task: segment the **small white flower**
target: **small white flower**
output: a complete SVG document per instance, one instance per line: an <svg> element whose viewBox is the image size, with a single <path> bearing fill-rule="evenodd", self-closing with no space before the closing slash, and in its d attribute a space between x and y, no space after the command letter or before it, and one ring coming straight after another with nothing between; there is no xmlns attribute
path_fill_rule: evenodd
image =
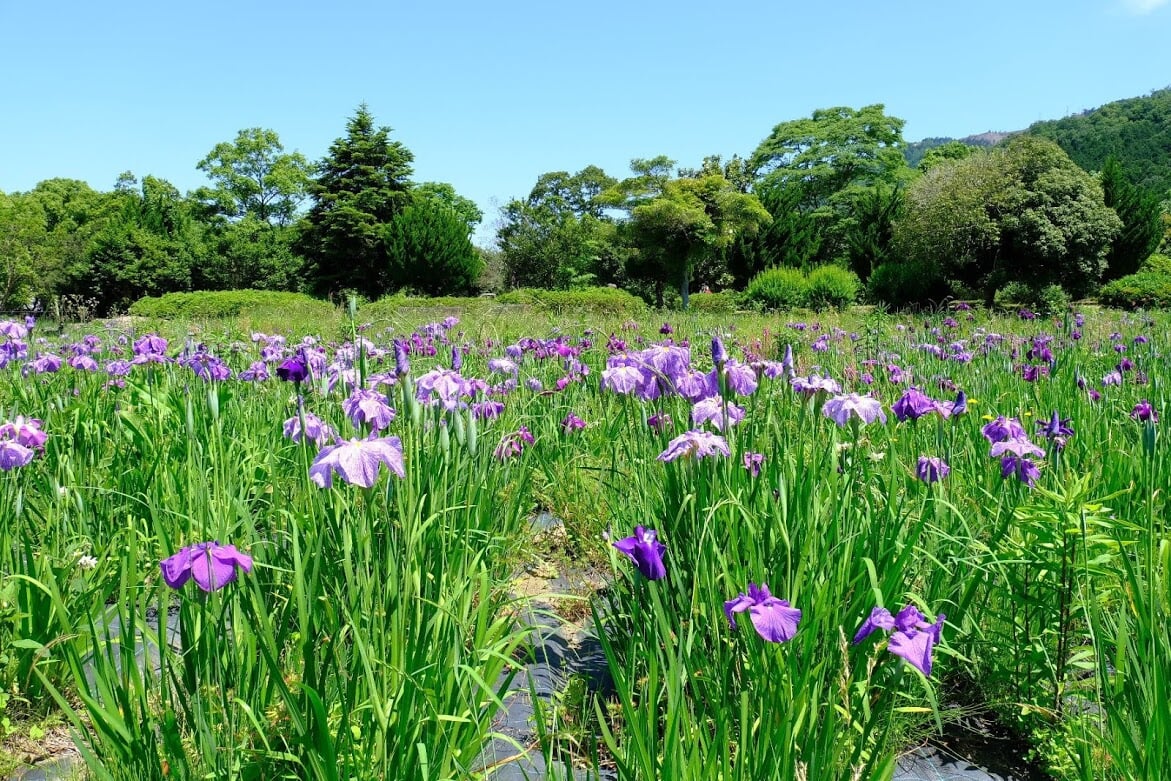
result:
<svg viewBox="0 0 1171 781"><path fill-rule="evenodd" d="M91 570L97 567L98 561L96 557L89 555L81 555L76 563L80 570Z"/></svg>

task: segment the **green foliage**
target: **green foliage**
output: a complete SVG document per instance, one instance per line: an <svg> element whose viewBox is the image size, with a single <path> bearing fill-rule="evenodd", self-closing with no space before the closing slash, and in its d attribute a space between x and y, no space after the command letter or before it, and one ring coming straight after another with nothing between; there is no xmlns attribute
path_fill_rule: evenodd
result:
<svg viewBox="0 0 1171 781"><path fill-rule="evenodd" d="M937 265L922 261L890 261L877 267L867 281L866 296L868 300L897 309L936 305L949 295L949 288Z"/></svg>
<svg viewBox="0 0 1171 781"><path fill-rule="evenodd" d="M302 287L304 280L304 260L291 250L296 231L290 227L270 224L250 215L236 221L217 226L208 236L209 250L207 261L192 270L192 286L204 290L254 289L296 291Z"/></svg>
<svg viewBox="0 0 1171 781"><path fill-rule="evenodd" d="M469 239L465 219L450 208L426 199L420 199L407 207L386 226L383 239L387 255L384 289L408 289L428 295L465 294L474 292L483 267L483 261Z"/></svg>
<svg viewBox="0 0 1171 781"><path fill-rule="evenodd" d="M901 215L904 208L904 198L901 186L880 183L875 186L859 189L852 193L850 216L843 221L842 229L848 266L864 283L875 269L893 257L893 224Z"/></svg>
<svg viewBox="0 0 1171 781"><path fill-rule="evenodd" d="M1124 309L1153 308L1164 308L1171 307L1171 275L1144 271L1109 282L1098 290L1098 300L1105 305Z"/></svg>
<svg viewBox="0 0 1171 781"><path fill-rule="evenodd" d="M327 155L318 165L319 174L311 188L315 203L304 220L297 248L307 258L310 287L318 294L331 294L346 290L355 290L371 299L381 294L386 252L382 242L385 226L409 204L413 154L399 142L390 140L390 127L376 128L371 114L363 103L347 123L347 136L334 141Z"/></svg>
<svg viewBox="0 0 1171 781"><path fill-rule="evenodd" d="M483 212L474 201L458 194L451 184L436 182L424 182L414 186L412 193L416 203L421 200L425 201L437 206L443 206L455 212L467 226L467 233L469 238L483 219Z"/></svg>
<svg viewBox="0 0 1171 781"><path fill-rule="evenodd" d="M495 300L502 304L527 304L556 313L569 312L589 312L595 314L608 314L618 317L636 316L646 311L646 305L641 299L624 290L605 287L598 287L578 290L560 291L540 289L518 289L497 296Z"/></svg>
<svg viewBox="0 0 1171 781"><path fill-rule="evenodd" d="M1112 242L1107 259L1106 280L1115 279L1138 271L1145 259L1157 249L1163 237L1163 220L1160 199L1153 193L1142 190L1131 183L1115 157L1111 156L1106 161L1100 173L1100 180L1103 190L1105 204L1116 212L1122 223L1122 228Z"/></svg>
<svg viewBox="0 0 1171 781"><path fill-rule="evenodd" d="M850 271L835 265L827 265L814 268L808 275L808 305L815 309L845 309L856 301L862 286L858 276Z"/></svg>
<svg viewBox="0 0 1171 781"><path fill-rule="evenodd" d="M333 312L333 306L327 303L303 294L283 292L252 290L232 290L228 291L202 291L186 293L170 293L160 296L142 298L131 304L128 311L130 315L168 320L187 318L209 319L231 317L259 308L284 308L304 310L309 309L324 315Z"/></svg>
<svg viewBox="0 0 1171 781"><path fill-rule="evenodd" d="M973 154L975 147L960 141L950 141L928 149L915 166L919 171L924 173L937 165L945 162L965 159Z"/></svg>
<svg viewBox="0 0 1171 781"><path fill-rule="evenodd" d="M1143 262L1140 271L1171 276L1171 256L1158 253L1153 253Z"/></svg>
<svg viewBox="0 0 1171 781"><path fill-rule="evenodd" d="M1052 140L1062 147L1079 166L1088 171L1101 170L1109 157L1114 156L1131 181L1144 190L1166 195L1171 189L1171 160L1166 152L1171 146L1171 87L1154 91L1150 95L1116 101L1066 118L1035 123L1027 130L1030 134Z"/></svg>
<svg viewBox="0 0 1171 781"><path fill-rule="evenodd" d="M1024 307L1044 317L1069 312L1071 301L1069 294L1059 285L1031 286L1022 282L1009 282L996 292L994 299L994 305L1002 309L1014 310Z"/></svg>
<svg viewBox="0 0 1171 781"><path fill-rule="evenodd" d="M800 209L804 194L800 183L774 184L763 182L756 188L755 194L773 219L754 233L742 236L728 254L728 270L738 285L743 286L756 274L767 268L778 266L805 268L820 254L826 220L824 216Z"/></svg>
<svg viewBox="0 0 1171 781"><path fill-rule="evenodd" d="M986 153L978 153L964 159L936 166L908 187L906 211L895 223L894 248L901 257L918 263L937 264L946 278L982 292L989 303L996 289L1008 281L1021 281L1035 288L1058 283L1077 296L1087 291L1101 276L1110 242L1122 226L1116 214L1105 205L1099 183L1079 168L1055 144L1030 136L1017 136Z"/></svg>
<svg viewBox="0 0 1171 781"><path fill-rule="evenodd" d="M706 293L698 293L690 297L690 309L697 313L726 314L733 313L742 307L742 294L729 290L720 292Z"/></svg>
<svg viewBox="0 0 1171 781"><path fill-rule="evenodd" d="M778 267L765 270L753 277L744 293L744 299L747 304L765 310L782 310L809 306L810 282L806 275L797 268Z"/></svg>
<svg viewBox="0 0 1171 781"><path fill-rule="evenodd" d="M200 191L196 195L211 203L214 208L227 217L237 219L250 216L265 223L283 225L291 223L300 204L309 193L311 166L300 152L286 153L277 133L270 129L251 128L239 131L234 143L220 142L196 167L205 172L215 185L214 189Z"/></svg>

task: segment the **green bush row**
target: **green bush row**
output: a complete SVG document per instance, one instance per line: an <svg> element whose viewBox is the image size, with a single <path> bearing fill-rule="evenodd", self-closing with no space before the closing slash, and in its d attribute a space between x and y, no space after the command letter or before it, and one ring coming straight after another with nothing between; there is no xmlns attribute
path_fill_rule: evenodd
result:
<svg viewBox="0 0 1171 781"><path fill-rule="evenodd" d="M744 294L744 300L747 305L764 310L786 309L806 307L816 309L843 309L855 303L862 285L854 273L834 265L818 266L807 274L797 269L784 267L772 268L759 273L751 280Z"/></svg>
<svg viewBox="0 0 1171 781"><path fill-rule="evenodd" d="M1099 291L1097 300L1104 305L1126 309L1171 307L1171 274L1141 271L1138 273L1125 276L1106 284Z"/></svg>
<svg viewBox="0 0 1171 781"><path fill-rule="evenodd" d="M200 291L188 293L177 292L155 297L143 297L129 306L128 315L162 319L233 317L247 311L262 308L289 308L303 311L307 309L320 310L322 314L330 313L335 309L331 304L300 293L295 293L246 289L226 291Z"/></svg>
<svg viewBox="0 0 1171 781"><path fill-rule="evenodd" d="M596 287L577 290L550 290L531 288L518 289L501 294L494 300L502 304L524 304L554 312L575 311L585 311L618 316L635 316L646 311L646 304L638 297L624 290L606 287Z"/></svg>

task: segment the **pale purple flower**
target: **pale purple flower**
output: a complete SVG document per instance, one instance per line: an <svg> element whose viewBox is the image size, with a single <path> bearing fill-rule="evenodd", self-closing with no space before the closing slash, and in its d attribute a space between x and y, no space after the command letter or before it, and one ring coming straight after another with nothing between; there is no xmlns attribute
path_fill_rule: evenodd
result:
<svg viewBox="0 0 1171 781"><path fill-rule="evenodd" d="M676 437L669 442L665 450L656 458L661 461L668 462L682 457L699 459L720 454L724 456L730 456L730 450L725 438L702 430L690 430Z"/></svg>
<svg viewBox="0 0 1171 781"><path fill-rule="evenodd" d="M759 476L765 456L761 453L750 452L746 451L743 455L743 463L744 467L749 473L751 477L755 477Z"/></svg>
<svg viewBox="0 0 1171 781"><path fill-rule="evenodd" d="M637 367L628 365L611 366L601 372L601 387L620 394L629 394L635 391L646 379L642 370Z"/></svg>
<svg viewBox="0 0 1171 781"><path fill-rule="evenodd" d="M944 401L936 401L935 404L936 411L946 420L953 416L958 416L967 412L967 400L966 393L962 390L958 391L955 401L950 402Z"/></svg>
<svg viewBox="0 0 1171 781"><path fill-rule="evenodd" d="M521 454L527 444L533 444L535 440L532 434L526 426L522 426L516 431L505 435L494 451L493 455L498 460L503 461Z"/></svg>
<svg viewBox="0 0 1171 781"><path fill-rule="evenodd" d="M388 427L396 416L396 411L390 406L386 396L374 390L357 389L346 399L342 403L343 410L355 428L360 428L364 425L368 425L372 431L376 433Z"/></svg>
<svg viewBox="0 0 1171 781"><path fill-rule="evenodd" d="M0 441L13 441L24 447L34 449L42 449L47 439L47 433L41 430L42 420L19 416L12 421L0 425Z"/></svg>
<svg viewBox="0 0 1171 781"><path fill-rule="evenodd" d="M992 444L990 456L994 458L1001 457L1007 454L1019 457L1035 456L1042 459L1045 455L1045 451L1030 441L1024 436L1001 440Z"/></svg>
<svg viewBox="0 0 1171 781"><path fill-rule="evenodd" d="M795 391L810 396L820 392L836 394L841 392L841 386L835 381L828 377L822 377L815 374L808 377L795 377L791 379L791 385Z"/></svg>
<svg viewBox="0 0 1171 781"><path fill-rule="evenodd" d="M724 369L724 374L728 387L739 396L749 396L756 391L758 384L756 373L752 366L735 362L728 362Z"/></svg>
<svg viewBox="0 0 1171 781"><path fill-rule="evenodd" d="M471 389L468 381L457 372L440 368L436 368L419 377L416 382L416 398L421 402L429 404L438 403L446 410L451 411L457 408L461 396L468 395Z"/></svg>
<svg viewBox="0 0 1171 781"><path fill-rule="evenodd" d="M482 402L474 402L471 406L473 415L478 419L483 420L491 420L496 418L504 411L505 407L503 402L496 400L489 400Z"/></svg>
<svg viewBox="0 0 1171 781"><path fill-rule="evenodd" d="M76 370L90 372L96 371L98 367L96 360L91 356L87 354L83 354L70 357L67 362L70 367Z"/></svg>
<svg viewBox="0 0 1171 781"><path fill-rule="evenodd" d="M925 617L914 605L907 605L894 618L886 608L875 607L854 637L854 644L860 643L876 630L892 631L887 648L893 654L902 658L926 676L930 675L933 664L933 649L940 641L945 615L939 614L934 624L928 624Z"/></svg>
<svg viewBox="0 0 1171 781"><path fill-rule="evenodd" d="M735 598L724 603L724 611L731 628L736 629L735 613L748 611L754 627L760 637L769 642L784 642L790 640L796 633L802 614L800 610L790 605L789 601L780 599L771 595L766 584L757 585L750 581L747 593L741 593Z"/></svg>
<svg viewBox="0 0 1171 781"><path fill-rule="evenodd" d="M494 358L489 360L487 365L490 373L507 374L516 375L518 372L517 364L509 358Z"/></svg>
<svg viewBox="0 0 1171 781"><path fill-rule="evenodd" d="M573 413L570 413L562 420L560 425L563 433L567 434L582 430L586 427L585 421Z"/></svg>
<svg viewBox="0 0 1171 781"><path fill-rule="evenodd" d="M658 580L664 578L666 574L665 567L662 556L665 551L665 546L657 540L657 532L638 525L635 529L635 534L612 543L613 547L628 557L636 566L639 572L648 580Z"/></svg>
<svg viewBox="0 0 1171 781"><path fill-rule="evenodd" d="M402 479L406 477L401 442L399 437L360 439L356 438L323 448L316 457L309 470L310 479L321 488L331 488L335 472L346 482L366 488L372 487L377 480L381 464L385 464L388 469Z"/></svg>
<svg viewBox="0 0 1171 781"><path fill-rule="evenodd" d="M332 427L310 412L304 412L300 415L296 415L284 421L283 430L284 436L295 442L300 443L304 438L320 446L337 439L337 433ZM302 414L304 419L305 430L302 432Z"/></svg>
<svg viewBox="0 0 1171 781"><path fill-rule="evenodd" d="M1123 378L1121 372L1117 371L1112 371L1103 376L1101 383L1103 387L1114 386L1118 386L1122 384Z"/></svg>
<svg viewBox="0 0 1171 781"><path fill-rule="evenodd" d="M33 450L15 441L3 439L0 443L0 471L10 471L16 468L22 467L30 463L34 455Z"/></svg>
<svg viewBox="0 0 1171 781"><path fill-rule="evenodd" d="M239 568L246 573L251 571L254 562L250 556L239 551L232 545L221 545L215 540L185 547L175 554L160 562L160 569L164 582L173 589L179 589L189 580L193 580L204 592L212 592L224 587L236 580Z"/></svg>
<svg viewBox="0 0 1171 781"><path fill-rule="evenodd" d="M720 366L726 363L729 358L727 351L723 342L719 336L712 337L712 356L713 362L716 366Z"/></svg>
<svg viewBox="0 0 1171 781"><path fill-rule="evenodd" d="M823 414L834 421L840 426L846 426L852 417L868 425L879 419L885 425L886 419L880 402L872 397L852 393L833 397L826 401L822 409Z"/></svg>
<svg viewBox="0 0 1171 781"><path fill-rule="evenodd" d="M136 340L133 345L133 351L136 356L159 355L165 355L168 348L168 341L156 334L150 333Z"/></svg>
<svg viewBox="0 0 1171 781"><path fill-rule="evenodd" d="M1000 416L983 426L981 430L984 437L992 444L1011 439L1027 438L1027 434L1017 418L1008 418Z"/></svg>
<svg viewBox="0 0 1171 781"><path fill-rule="evenodd" d="M699 426L709 421L717 430L723 432L742 421L745 416L745 411L736 405L725 401L718 396L704 399L694 404L692 410L692 420L695 426Z"/></svg>

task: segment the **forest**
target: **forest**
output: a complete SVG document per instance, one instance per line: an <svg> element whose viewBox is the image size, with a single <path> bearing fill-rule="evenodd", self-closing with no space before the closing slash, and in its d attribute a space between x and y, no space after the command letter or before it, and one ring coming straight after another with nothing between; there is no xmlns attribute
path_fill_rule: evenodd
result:
<svg viewBox="0 0 1171 781"><path fill-rule="evenodd" d="M473 295L522 288L561 290L605 286L627 289L655 305L687 308L696 291L728 293L735 307L838 306L864 300L894 308L930 306L951 298L1059 308L1072 299L1096 295L1128 307L1171 303L1171 264L1156 254L1166 239L1171 176L1171 88L1014 132L909 143L903 139L904 120L887 114L883 105L826 108L776 125L750 153L707 157L694 168L664 156L632 159L629 172L607 172L596 166L543 173L530 192L503 205L492 247L475 246L471 238L485 215L449 183L413 181L414 155L362 104L345 123L345 131L318 162L285 149L276 130L251 127L216 145L196 165L209 184L184 194L162 177L124 172L107 192L73 179L47 178L29 192L0 193L0 310L91 316L122 312L138 298L182 291L250 289L303 292L336 300L355 293L368 301L397 292L426 296Z"/></svg>

